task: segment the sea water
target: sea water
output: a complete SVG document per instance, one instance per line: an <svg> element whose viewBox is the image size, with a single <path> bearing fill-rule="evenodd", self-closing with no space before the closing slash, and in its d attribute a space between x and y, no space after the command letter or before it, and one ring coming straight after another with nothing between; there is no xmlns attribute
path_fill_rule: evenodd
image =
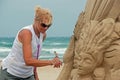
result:
<svg viewBox="0 0 120 80"><path fill-rule="evenodd" d="M41 53L39 58L42 59L51 59L55 57L54 52L55 50L57 52L59 57L61 58L59 59L62 59L66 49L67 49L70 39L70 37L47 37L43 43L42 52L43 53ZM11 49L14 39L14 37L3 37L5 38L1 37L0 38L0 59L2 59L6 57L9 53Z"/></svg>

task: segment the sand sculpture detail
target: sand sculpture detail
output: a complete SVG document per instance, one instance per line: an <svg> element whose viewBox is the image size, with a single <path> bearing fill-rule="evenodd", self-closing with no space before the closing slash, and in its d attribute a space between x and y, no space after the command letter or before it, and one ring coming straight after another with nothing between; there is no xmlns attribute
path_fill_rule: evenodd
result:
<svg viewBox="0 0 120 80"><path fill-rule="evenodd" d="M86 4L86 6L84 12L81 12L77 22L75 26L74 33L74 34L71 38L69 45L64 55L64 56L63 60L64 64L63 68L58 77L57 80L120 80L120 0L88 0Z"/></svg>

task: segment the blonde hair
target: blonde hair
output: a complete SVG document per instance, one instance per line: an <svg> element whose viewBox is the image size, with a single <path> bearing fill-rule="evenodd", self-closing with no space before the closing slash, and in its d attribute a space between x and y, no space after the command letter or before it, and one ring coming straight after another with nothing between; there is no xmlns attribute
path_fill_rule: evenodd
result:
<svg viewBox="0 0 120 80"><path fill-rule="evenodd" d="M52 24L52 15L49 9L43 8L39 7L41 6L36 6L35 9L35 21L38 21L43 22L45 18L47 21L46 25L47 24Z"/></svg>

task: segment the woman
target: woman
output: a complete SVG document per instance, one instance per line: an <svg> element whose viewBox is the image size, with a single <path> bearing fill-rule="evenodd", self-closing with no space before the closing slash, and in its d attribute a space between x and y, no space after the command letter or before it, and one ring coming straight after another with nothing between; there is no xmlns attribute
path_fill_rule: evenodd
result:
<svg viewBox="0 0 120 80"><path fill-rule="evenodd" d="M11 51L8 56L4 59L3 60L1 66L2 64L2 67L0 73L0 80L39 80L37 75L36 68L36 67L40 67L49 65L53 65L58 68L62 64L58 57L56 57L51 60L38 60L39 54L40 52L41 54L42 43L44 40L46 36L46 32L51 25L52 23L52 15L49 10L40 7L36 7L35 14L34 22L33 25L27 26L22 28L18 33L14 41Z"/></svg>

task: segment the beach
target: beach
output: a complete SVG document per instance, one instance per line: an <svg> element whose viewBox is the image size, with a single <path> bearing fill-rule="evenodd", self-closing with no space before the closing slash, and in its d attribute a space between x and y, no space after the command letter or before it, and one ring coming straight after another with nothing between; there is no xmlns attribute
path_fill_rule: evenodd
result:
<svg viewBox="0 0 120 80"><path fill-rule="evenodd" d="M44 67L40 67L37 69L39 77L40 80L56 80L59 74L62 69L63 66L62 66L59 68L53 68L53 66L46 66Z"/></svg>

